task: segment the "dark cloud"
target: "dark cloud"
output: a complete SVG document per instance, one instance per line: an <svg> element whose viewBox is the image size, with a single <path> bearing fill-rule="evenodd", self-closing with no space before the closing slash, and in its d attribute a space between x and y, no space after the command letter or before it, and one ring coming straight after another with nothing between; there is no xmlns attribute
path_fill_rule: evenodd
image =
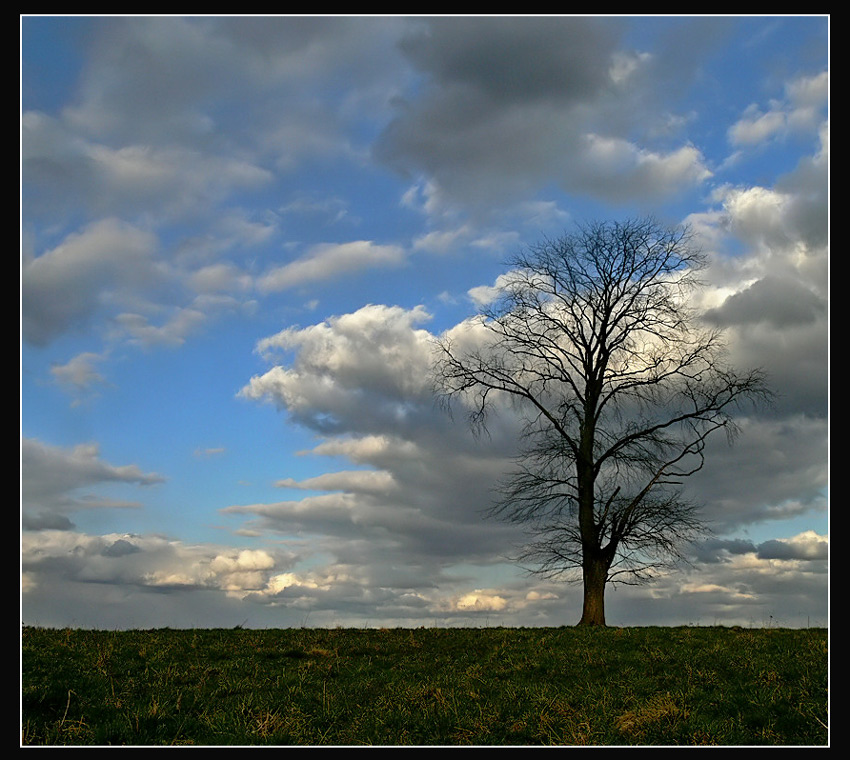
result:
<svg viewBox="0 0 850 760"><path fill-rule="evenodd" d="M163 478L155 473L145 473L135 465L114 466L100 458L98 446L91 444L82 444L69 449L48 445L35 439L23 438L21 446L22 526L27 530L67 530L73 527L68 515L78 511L96 508L115 508L138 507L138 503L96 498L88 491L104 483L120 483L139 486L148 486L163 482Z"/></svg>
<svg viewBox="0 0 850 760"><path fill-rule="evenodd" d="M34 512L24 511L21 516L21 526L22 530L30 531L51 530L71 530L75 527L70 519L63 515L47 512Z"/></svg>
<svg viewBox="0 0 850 760"><path fill-rule="evenodd" d="M620 23L589 18L520 18L436 18L421 22L400 42L400 47L419 70L427 73L440 88L460 87L482 95L496 107L502 104L522 103L526 105L540 100L564 103L592 101L607 84L611 56L618 42ZM472 117L475 113L471 110L462 115ZM484 120L489 114L481 113L477 117Z"/></svg>
<svg viewBox="0 0 850 760"><path fill-rule="evenodd" d="M696 561L706 564L714 564L726 561L729 555L739 555L756 552L756 547L751 541L744 539L711 539L698 542L693 545L690 554Z"/></svg>
<svg viewBox="0 0 850 760"><path fill-rule="evenodd" d="M772 540L759 544L757 551L760 559L802 560L804 561L825 560L829 557L828 541L823 537L810 533L787 540Z"/></svg>
<svg viewBox="0 0 850 760"><path fill-rule="evenodd" d="M620 96L632 86L628 81L644 64L645 58L619 50L620 22L615 19L564 17L557 18L463 19L433 19L421 22L400 46L425 79L411 99L398 102L398 114L375 145L375 156L388 164L415 176L423 172L453 202L465 207L503 201L553 182L572 190L620 200L653 197L707 177L700 153L683 144L647 151L630 142L634 123L625 118L633 93L625 99Z"/></svg>
<svg viewBox="0 0 850 760"><path fill-rule="evenodd" d="M687 481L688 492L704 506L704 513L711 526L719 535L745 526L809 515L825 514L828 482L828 445L826 420L798 415L780 419L751 417L739 419L740 434L731 446L721 437L710 440L705 451L706 461L705 468Z"/></svg>
<svg viewBox="0 0 850 760"><path fill-rule="evenodd" d="M799 280L768 275L754 283L746 289L728 297L721 307L707 311L704 316L709 321L720 326L756 324L765 322L778 329L809 325L825 319L827 312L827 304L825 300Z"/></svg>
<svg viewBox="0 0 850 760"><path fill-rule="evenodd" d="M737 556L751 554L762 560L794 560L811 561L826 560L829 555L829 544L827 536L816 535L812 530L791 538L769 540L757 544L747 539L733 538L717 538L698 542L692 547L691 556L696 562L710 565L725 562Z"/></svg>
<svg viewBox="0 0 850 760"><path fill-rule="evenodd" d="M119 557L138 552L142 550L138 546L124 539L117 539L115 542L104 548L102 554L108 557Z"/></svg>

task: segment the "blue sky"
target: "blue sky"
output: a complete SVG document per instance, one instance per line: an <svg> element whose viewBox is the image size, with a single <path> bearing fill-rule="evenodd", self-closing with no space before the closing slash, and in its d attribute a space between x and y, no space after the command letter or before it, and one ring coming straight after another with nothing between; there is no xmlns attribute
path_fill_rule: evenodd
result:
<svg viewBox="0 0 850 760"><path fill-rule="evenodd" d="M688 485L716 532L713 539L693 548L687 564L647 585L608 591L608 623L620 625L739 624L828 624L828 17L116 17L21 18L21 615L26 624L88 627L570 625L580 618L580 587L532 576L506 560L522 537L514 528L481 517L517 443L510 414L482 439L437 409L426 378L432 338L459 325L486 302L510 254L589 220L653 215L668 225L688 224L711 261L697 304L726 333L731 359L741 367L764 366L779 397L774 408L742 418L736 446L713 442L706 469Z"/></svg>

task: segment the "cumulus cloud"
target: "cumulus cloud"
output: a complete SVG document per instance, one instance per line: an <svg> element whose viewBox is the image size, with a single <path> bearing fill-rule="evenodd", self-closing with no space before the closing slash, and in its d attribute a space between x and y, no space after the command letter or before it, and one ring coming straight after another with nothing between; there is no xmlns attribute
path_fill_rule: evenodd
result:
<svg viewBox="0 0 850 760"><path fill-rule="evenodd" d="M617 596L617 604L611 606L610 623L620 619L653 625L674 610L679 624L802 627L828 625L827 609L823 604L823 580L828 568L828 538L807 530L804 534L755 544L745 539L717 540L694 547L690 565L658 578L651 586L632 589Z"/></svg>
<svg viewBox="0 0 850 760"><path fill-rule="evenodd" d="M269 594L275 576L287 571L295 557L285 550L244 549L201 543L194 544L158 535L117 534L91 535L68 530L46 530L22 534L22 592L27 602L30 622L50 625L56 621L83 618L95 625L129 627L136 625L166 624L171 626L228 625L244 622L245 608L238 609L232 604L255 594Z"/></svg>
<svg viewBox="0 0 850 760"><path fill-rule="evenodd" d="M146 315L130 313L123 313L116 316L114 322L117 330L124 334L128 342L144 346L178 346L183 344L187 335L196 332L206 320L206 315L202 311L192 308L178 308L174 310L163 324L157 325L151 323Z"/></svg>
<svg viewBox="0 0 850 760"><path fill-rule="evenodd" d="M69 449L48 445L36 439L23 438L21 449L22 499L22 526L30 531L45 528L69 529L73 526L68 516L80 510L98 508L137 507L138 503L98 497L95 493L98 485L108 483L121 483L145 486L161 483L164 479L155 473L145 473L136 465L116 466L102 460L99 455L99 447L95 444L80 444Z"/></svg>
<svg viewBox="0 0 850 760"><path fill-rule="evenodd" d="M719 187L715 193L718 208L691 221L705 249L712 254L702 304L707 322L726 329L731 361L740 366L762 366L767 372L778 396L777 415L805 414L824 418L827 412L829 259L828 236L828 126L823 122L818 133L817 151L789 172L779 177L775 186Z"/></svg>
<svg viewBox="0 0 850 760"><path fill-rule="evenodd" d="M261 355L287 360L251 380L240 393L244 398L274 403L293 420L320 434L322 441L301 456L345 458L359 468L334 471L302 480L284 476L275 485L309 494L296 499L272 503L232 505L223 514L248 520L243 528L251 533L309 537L314 550L333 561L327 567L362 566L371 574L403 574L407 589L421 595L454 561L498 563L519 536L514 528L497 524L482 525L481 511L490 504L491 489L503 472L514 441L506 437L491 445L475 440L463 424L456 424L437 407L430 380L433 336L420 326L430 318L421 306L411 310L384 306L369 306L309 327L287 329L258 343Z"/></svg>
<svg viewBox="0 0 850 760"><path fill-rule="evenodd" d="M294 420L321 434L322 441L302 456L344 457L364 469L336 471L305 479L282 477L276 484L287 489L315 492L295 500L229 506L223 513L248 520L243 527L251 533L308 536L319 554L331 558L326 567L367 565L375 572L402 562L431 568L423 577L435 578L455 562L493 564L516 548L523 536L507 526L482 519L482 513L491 503L493 488L508 469L519 430L510 412L497 420L488 441L474 441L462 423L438 412L427 380L432 336L418 325L428 317L423 311L373 306L305 328L289 328L259 343L258 350L267 357L287 360L251 380L241 392L244 398L271 401ZM695 497L706 504L705 514L712 527L721 532L758 523L815 513L825 509L826 458L823 420L804 418L741 419L742 435L736 447L728 448L724 441L711 441L705 471L693 478ZM468 588L452 599L428 597L431 603L458 612L517 610L519 602L497 589L482 593ZM473 324L447 331L459 340L476 340ZM428 596L425 589L412 585L417 594ZM749 544L740 553L756 553Z"/></svg>
<svg viewBox="0 0 850 760"><path fill-rule="evenodd" d="M171 205L164 210L169 214L210 206L227 192L241 187L258 187L269 182L272 176L269 171L237 159L206 155L192 150L172 148L152 149L146 146L131 145L115 150L99 146L93 146L89 154L98 174L96 186L112 199L128 196L132 206L149 205L154 200L166 198Z"/></svg>
<svg viewBox="0 0 850 760"><path fill-rule="evenodd" d="M818 535L815 531L807 531L796 536L786 539L777 539L764 542L758 546L758 556L763 559L798 560L804 561L823 560L828 559L828 537Z"/></svg>
<svg viewBox="0 0 850 760"><path fill-rule="evenodd" d="M475 591L465 594L454 601L454 606L460 610L490 611L497 612L505 609L507 605L507 601L497 593L476 589Z"/></svg>
<svg viewBox="0 0 850 760"><path fill-rule="evenodd" d="M506 272L499 275L492 286L482 285L471 288L467 293L472 302L480 309L488 307L495 301L506 294L510 289L511 284L515 281L515 275L510 272Z"/></svg>
<svg viewBox="0 0 850 760"><path fill-rule="evenodd" d="M192 337L200 333L215 320L223 315L250 314L255 310L256 302L252 299L238 298L228 293L216 292L201 292L196 295L189 293L185 302L176 304L170 303L171 299L145 301L140 292L132 304L141 308L141 312L131 311L121 311L110 316L105 334L110 341L144 348L167 347L172 348L182 346ZM208 274L213 281L216 273L204 272L201 277L209 284ZM172 283L176 288L181 284L182 278L174 275ZM199 287L199 282L192 278L193 287Z"/></svg>
<svg viewBox="0 0 850 760"><path fill-rule="evenodd" d="M268 229L246 229L247 221L232 214L217 221L213 231L217 243L210 245L194 240L182 244L173 258L164 250L158 234L145 225L135 225L113 217L101 219L67 235L58 245L37 252L32 241L25 246L21 274L23 338L35 346L46 346L63 335L95 325L103 327L103 335L110 340L126 340L141 345L179 345L211 318L224 312L250 309L253 281L241 266L217 257L235 245L250 245L252 236L268 235ZM68 381L72 367L60 375Z"/></svg>
<svg viewBox="0 0 850 760"><path fill-rule="evenodd" d="M303 328L288 328L259 342L257 351L271 358L281 352L296 351L298 356L291 367L276 365L264 374L253 377L240 393L245 398L270 401L288 412L294 420L319 430L338 429L347 432L389 432L381 426L392 420L403 421L406 412L416 412L430 393L429 379L431 335L417 326L431 318L423 307L410 310L382 305L368 305L352 313L330 318L322 323Z"/></svg>
<svg viewBox="0 0 850 760"><path fill-rule="evenodd" d="M783 112L775 111L764 113L759 110L757 106L750 106L742 119L730 128L729 137L733 145L760 143L785 129L787 122L786 116Z"/></svg>
<svg viewBox="0 0 850 760"><path fill-rule="evenodd" d="M570 180L581 188L594 192L613 201L622 201L639 198L659 200L681 188L699 184L712 176L700 151L693 146L689 145L664 153L643 149L621 138L604 137L594 134L587 134L584 139L584 148L576 158L576 175L580 180Z"/></svg>
<svg viewBox="0 0 850 760"><path fill-rule="evenodd" d="M828 537L810 530L788 538L771 539L757 544L747 539L710 539L694 545L692 556L701 564L712 564L720 562L729 562L736 556L751 555L761 560L773 560L815 562L828 559L829 550Z"/></svg>
<svg viewBox="0 0 850 760"><path fill-rule="evenodd" d="M87 535L70 531L46 530L22 534L22 592L27 603L27 623L53 625L80 618L99 627L231 625L247 623L260 626L349 624L416 625L422 624L477 625L486 623L556 625L570 623L581 602L578 587L548 582L509 581L498 586L479 586L469 573L437 573L416 563L418 558L394 567L376 562L316 564L314 556L309 569L296 569L308 544L271 549L237 549L209 544L192 544L163 537L128 534ZM827 537L809 533L721 554L711 564L699 559L680 573L663 576L652 586L620 589L608 615L616 626L621 618L632 624L826 625L818 602ZM776 557L775 543L798 548Z"/></svg>
<svg viewBox="0 0 850 760"><path fill-rule="evenodd" d="M257 349L266 358L287 360L252 380L241 393L248 399L271 401L322 436L320 442L301 456L346 458L360 469L337 470L309 478L280 477L277 487L309 493L301 498L279 502L233 505L222 510L226 518L241 520L245 534L273 536L288 551L284 562L265 550L229 550L156 543L123 537L110 541L87 538L86 562L64 572L73 584L98 582L99 573L111 583L180 595L213 592L247 602L261 620L275 608L311 617L313 624L332 624L343 614L347 621L479 621L492 618L564 622L579 602L572 587L512 582L499 586L483 585L475 570L498 564L521 537L505 526L482 520L481 512L490 502L490 488L506 470L508 441L517 433L506 424L496 446L472 440L463 427L435 410L426 379L430 358L430 334L420 326L430 317L424 310L372 306L305 328L289 328L260 342ZM813 421L748 422L737 449L707 452L713 467L697 487L716 526L727 527L792 516L823 507L825 482L822 426ZM677 615L739 624L753 618L793 574L799 583L825 555L825 538L809 534L760 544L722 541L696 557L698 576L660 579L651 592L635 591L643 607L630 594L618 600L617 612L656 624L665 618L660 603L675 597ZM26 587L35 593L48 558L60 555L40 544L40 554L26 549ZM92 475L86 480L62 479L51 493L66 494L72 484L97 480ZM144 478L133 468L121 471L126 478ZM800 493L799 481L814 484L811 493ZM75 456L90 463L96 453L90 450ZM118 572L114 560L134 560ZM809 569L787 564L803 561Z"/></svg>
<svg viewBox="0 0 850 760"><path fill-rule="evenodd" d="M464 225L458 228L447 230L434 230L424 234L416 239L413 246L415 250L423 250L431 252L442 253L453 250L458 245L467 240L472 231L470 228Z"/></svg>
<svg viewBox="0 0 850 760"><path fill-rule="evenodd" d="M217 554L210 563L210 571L214 574L217 584L226 591L230 593L243 593L263 588L268 582L268 571L276 566L274 558L265 551L245 549L227 554Z"/></svg>

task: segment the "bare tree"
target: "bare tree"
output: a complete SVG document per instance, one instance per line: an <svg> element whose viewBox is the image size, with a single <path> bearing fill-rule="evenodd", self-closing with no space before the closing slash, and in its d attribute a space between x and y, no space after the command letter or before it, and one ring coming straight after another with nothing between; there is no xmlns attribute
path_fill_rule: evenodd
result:
<svg viewBox="0 0 850 760"><path fill-rule="evenodd" d="M435 369L437 386L447 403L461 399L475 429L486 429L488 415L498 398L514 400L524 416L524 447L517 471L506 479L492 515L527 526L533 537L521 556L549 576L579 570L585 592L580 625L605 625L604 591L608 582L645 583L663 563L680 558L682 547L703 529L698 508L683 497L682 481L703 468L706 440L721 429L732 439L736 430L732 412L744 401L768 400L771 394L759 369L740 373L725 364L722 334L701 324L689 301L706 261L686 228L668 228L651 219L593 223L559 239L544 241L513 258L496 302L466 324L471 333L441 337Z"/></svg>

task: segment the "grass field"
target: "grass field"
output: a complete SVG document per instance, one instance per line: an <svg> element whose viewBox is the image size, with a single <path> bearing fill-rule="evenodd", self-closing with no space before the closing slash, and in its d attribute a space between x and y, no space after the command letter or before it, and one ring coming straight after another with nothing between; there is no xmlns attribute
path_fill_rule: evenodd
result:
<svg viewBox="0 0 850 760"><path fill-rule="evenodd" d="M22 632L22 745L827 745L828 638L826 629L656 628L471 628L98 631L25 627Z"/></svg>

